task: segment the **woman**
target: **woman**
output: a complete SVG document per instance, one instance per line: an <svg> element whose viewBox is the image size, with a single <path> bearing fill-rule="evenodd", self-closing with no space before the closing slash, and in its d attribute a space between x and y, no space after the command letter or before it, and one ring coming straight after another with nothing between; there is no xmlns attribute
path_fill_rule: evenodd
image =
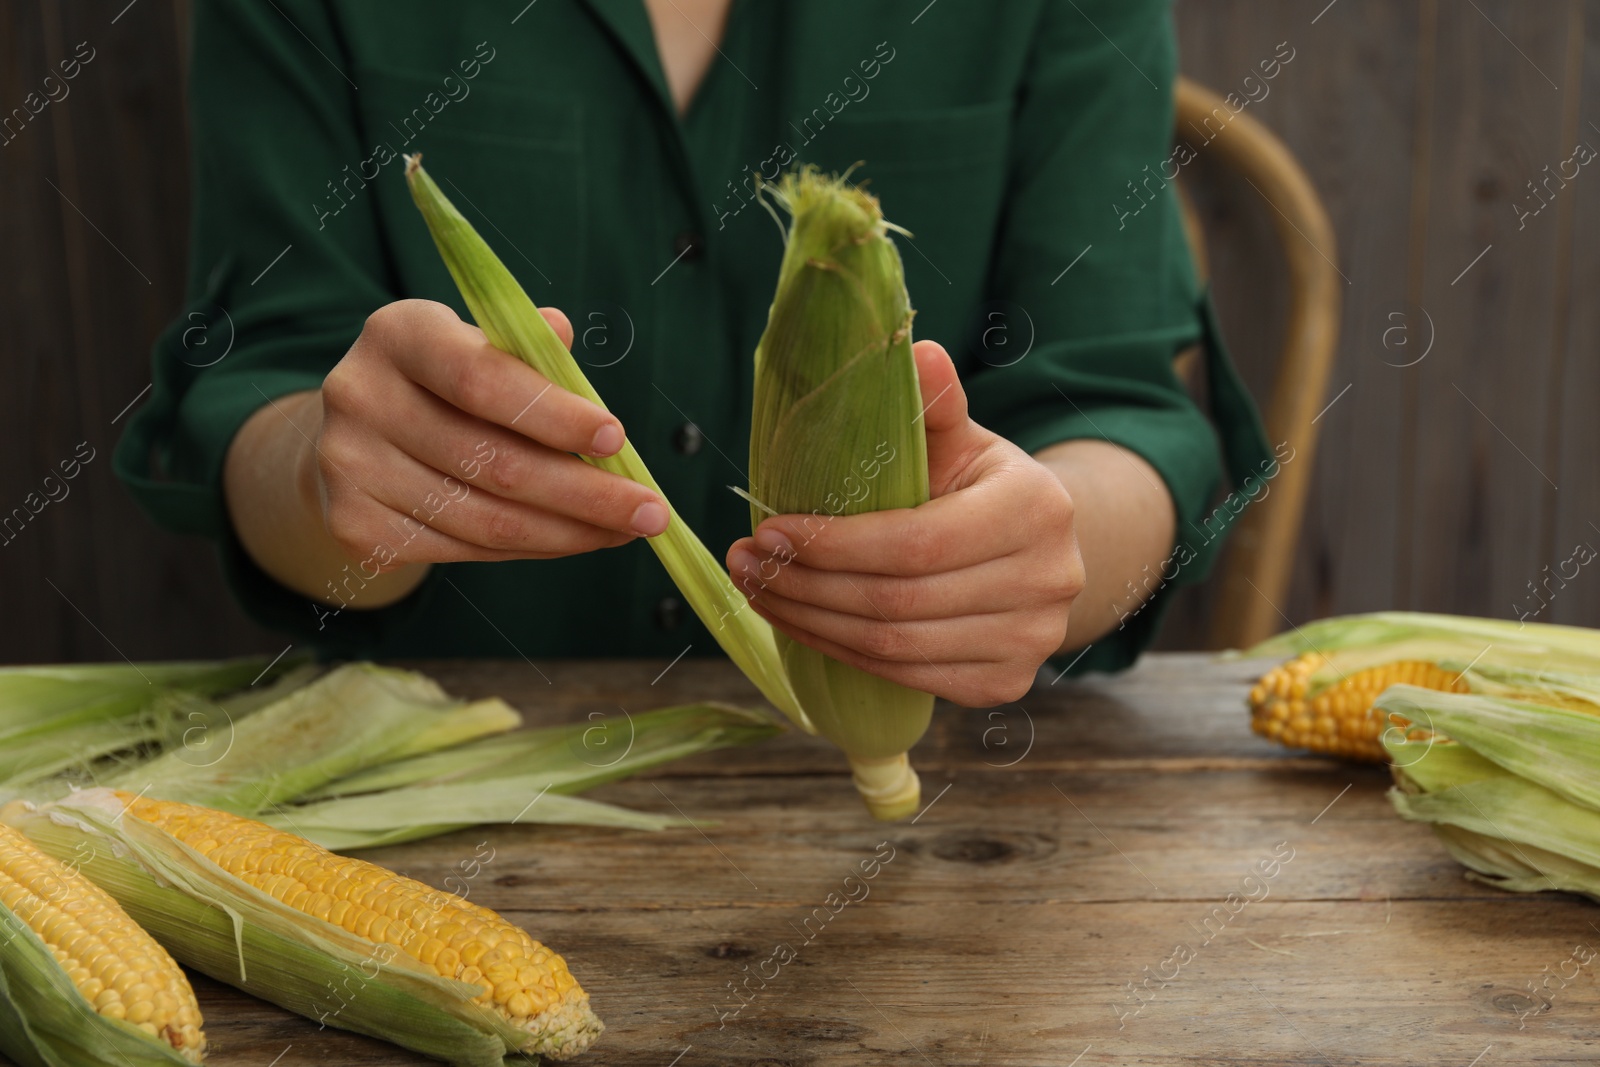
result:
<svg viewBox="0 0 1600 1067"><path fill-rule="evenodd" d="M1213 335L1160 164L1169 157L1175 52L1166 0L850 3L839 0L547 0L511 5L364 4L343 0L196 5L191 83L195 164L191 305L156 346L156 388L118 449L119 472L160 523L218 539L232 587L253 616L340 655L671 656L715 650L644 543L669 521L660 496L576 459L615 452L627 436L644 455L679 513L738 575L794 547L801 529L779 516L748 537L747 506L724 486L744 483L752 366L782 248L751 180L803 163L856 172L915 239L901 242L916 319L934 499L921 508L836 519L760 588L754 607L796 639L878 674L971 706L1016 699L1053 654L1081 669L1125 667L1149 641L1172 587L1203 577L1217 546L1214 521L1196 538L1224 468L1217 437L1171 370L1176 352L1209 341L1212 399L1222 421L1231 483L1267 457L1259 426ZM555 388L517 360L488 348L466 313L405 191L401 156L416 151L573 347L610 411Z"/></svg>

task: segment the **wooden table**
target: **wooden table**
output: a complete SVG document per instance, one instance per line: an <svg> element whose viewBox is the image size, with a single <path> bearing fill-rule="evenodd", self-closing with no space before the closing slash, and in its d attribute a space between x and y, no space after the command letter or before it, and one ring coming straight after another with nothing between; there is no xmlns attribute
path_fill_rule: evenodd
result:
<svg viewBox="0 0 1600 1067"><path fill-rule="evenodd" d="M471 898L506 914L565 955L609 1029L582 1063L627 1065L811 1065L1386 1064L1455 1067L1592 1062L1597 1054L1597 959L1544 1002L1529 997L1527 984L1561 969L1577 944L1600 948L1600 908L1569 895L1507 895L1469 881L1425 827L1401 821L1386 801L1387 771L1290 754L1251 735L1241 701L1259 664L1218 664L1197 655L1160 655L1123 677L1042 685L1019 704L991 711L943 709L916 754L927 806L914 821L886 826L868 819L830 746L794 733L760 746L711 754L591 794L640 809L720 819L716 827L651 834L521 826L480 829L366 855L437 886L487 840L495 856L473 883ZM663 662L424 664L453 693L504 696L538 725L709 698L757 703L755 692L727 663L683 660L659 678ZM215 1063L290 1066L421 1062L386 1044L317 1026L204 979L197 980ZM743 1007L729 985L777 970L770 982L752 978ZM860 861L893 854L863 882ZM767 962L783 943L797 953L785 966Z"/></svg>

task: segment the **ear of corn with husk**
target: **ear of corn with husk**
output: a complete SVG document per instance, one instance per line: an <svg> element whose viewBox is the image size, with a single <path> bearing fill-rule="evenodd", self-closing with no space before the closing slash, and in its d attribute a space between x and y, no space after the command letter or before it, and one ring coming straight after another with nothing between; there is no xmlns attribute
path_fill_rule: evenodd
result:
<svg viewBox="0 0 1600 1067"><path fill-rule="evenodd" d="M1411 728L1374 708L1375 699L1392 685L1408 685L1447 692L1480 694L1515 699L1531 693L1536 701L1570 708L1600 705L1600 634L1582 628L1416 613L1390 612L1319 620L1279 635L1239 655L1292 657L1264 674L1249 694L1254 731L1291 747L1370 761L1385 761L1384 739Z"/></svg>
<svg viewBox="0 0 1600 1067"><path fill-rule="evenodd" d="M1389 797L1400 816L1431 825L1437 837L1473 877L1510 891L1562 890L1600 896L1600 632L1574 627L1395 612L1324 620L1270 640L1245 655L1299 655L1265 674L1250 696L1256 731L1316 751L1389 760L1396 785Z"/></svg>
<svg viewBox="0 0 1600 1067"><path fill-rule="evenodd" d="M22 1064L66 1067L119 1061L131 1067L199 1060L203 1041L194 999L178 966L150 935L191 966L322 1023L364 1032L457 1064L499 1064L506 1055L564 1058L582 1051L602 1029L561 958L484 908L316 846L369 847L491 822L552 822L649 829L688 823L566 795L684 756L770 736L781 728L769 716L724 705L691 705L503 736L521 718L501 701L456 701L420 674L352 663L312 681L309 667L288 671L275 681L240 691L236 667L188 690L167 686L138 706L126 679L81 678L67 699L9 708L12 719L47 737L52 714L66 721L60 737L98 719L75 713L110 690L116 715L139 720L134 740L75 774L31 779L27 798L0 806L0 1051ZM173 797L263 814L261 823ZM72 924L87 915L116 951ZM73 789L81 781L123 784L126 789ZM68 880L81 890L52 911ZM70 876L40 881L41 864Z"/></svg>
<svg viewBox="0 0 1600 1067"><path fill-rule="evenodd" d="M103 890L70 866L48 855L15 830L0 823L0 1053L24 1067L97 1067L104 1064L124 1064L128 1067L181 1067L202 1062L205 1045L199 1009L189 983L176 962Z"/></svg>
<svg viewBox="0 0 1600 1067"><path fill-rule="evenodd" d="M226 812L92 788L38 809L12 805L4 816L48 853L73 857L82 872L106 890L178 959L209 975L327 1025L363 1032L465 1067L498 1067L505 1055L520 1053L565 1058L584 1050L603 1028L562 959L490 910L354 858L340 857L296 836Z"/></svg>
<svg viewBox="0 0 1600 1067"><path fill-rule="evenodd" d="M918 375L912 353L910 308L900 259L876 199L857 187L807 168L785 176L772 193L792 217L768 324L756 351L750 463L753 527L771 513L810 515L811 537L826 537L826 525L834 516L920 505L930 497ZM836 661L779 633L774 634L790 682L818 732L845 750L858 787L875 816L891 819L911 814L918 806L919 786L906 754L928 727L934 698ZM758 594L759 577L741 579Z"/></svg>

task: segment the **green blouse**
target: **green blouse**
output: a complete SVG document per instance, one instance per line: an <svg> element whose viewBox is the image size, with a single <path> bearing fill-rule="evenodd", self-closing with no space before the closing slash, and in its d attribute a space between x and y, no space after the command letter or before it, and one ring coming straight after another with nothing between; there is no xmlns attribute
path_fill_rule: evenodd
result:
<svg viewBox="0 0 1600 1067"><path fill-rule="evenodd" d="M677 508L717 556L749 529L747 505L726 487L745 484L753 351L764 324L782 248L778 229L751 192L751 176L802 163L855 171L914 238L900 241L919 335L944 343L961 369L975 418L1032 453L1067 438L1106 438L1147 458L1170 488L1190 550L1157 601L1077 663L1077 670L1125 667L1149 641L1171 588L1204 577L1218 545L1213 499L1268 458L1258 420L1216 339L1208 302L1196 282L1169 182L1176 49L1167 0L873 0L735 0L718 54L684 118L676 114L639 0L546 0L439 5L421 0L211 0L195 6L191 80L194 194L189 305L155 345L153 394L133 417L116 453L117 472L159 524L217 540L230 586L251 616L333 656L671 656L717 652L645 542L560 560L438 565L415 594L384 610L330 609L280 587L250 562L230 529L219 483L225 450L241 422L271 398L317 387L377 307L402 297L432 298L467 314L407 194L400 155L423 150L430 171L540 304L563 309L576 326L575 352ZM1173 374L1174 352L1206 340L1214 429Z"/></svg>

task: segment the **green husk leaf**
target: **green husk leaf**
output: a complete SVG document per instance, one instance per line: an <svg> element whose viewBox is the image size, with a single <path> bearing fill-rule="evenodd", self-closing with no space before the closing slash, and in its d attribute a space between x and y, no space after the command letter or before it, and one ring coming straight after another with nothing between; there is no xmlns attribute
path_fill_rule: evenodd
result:
<svg viewBox="0 0 1600 1067"><path fill-rule="evenodd" d="M96 771L96 765L106 757L154 743L169 730L161 722L179 710L181 698L175 694L162 694L140 716L80 724L55 734L31 738L6 745L0 760L0 797L9 797L24 792L33 797L41 788L66 790L65 778L60 786L36 786L40 781L70 772L74 779L92 778Z"/></svg>
<svg viewBox="0 0 1600 1067"><path fill-rule="evenodd" d="M1406 740L1399 729L1386 731L1381 740L1391 759L1391 771L1397 783L1412 792L1434 792L1481 779L1507 777L1511 772L1478 754L1465 745L1436 738Z"/></svg>
<svg viewBox="0 0 1600 1067"><path fill-rule="evenodd" d="M651 830L694 824L687 820L650 814L568 796L690 755L771 737L783 728L768 715L727 705L701 703L618 717L599 717L583 723L523 731L383 765L329 784L310 802L263 817L270 824L297 832L331 849L345 851L416 840L476 824L518 822L586 825Z"/></svg>
<svg viewBox="0 0 1600 1067"><path fill-rule="evenodd" d="M650 831L693 825L689 820L636 811L611 804L557 793L541 777L499 778L490 783L458 783L433 786L412 786L354 796L333 798L260 816L262 822L300 835L331 850L348 851L418 840L475 825L520 823L574 825Z"/></svg>
<svg viewBox="0 0 1600 1067"><path fill-rule="evenodd" d="M236 721L223 708L221 722L211 721L187 743L105 779L107 785L158 798L201 804L248 816L268 810L335 779L402 754L415 752L422 740L447 744L516 726L521 718L498 701L463 706L423 675L365 663L347 664Z"/></svg>
<svg viewBox="0 0 1600 1067"><path fill-rule="evenodd" d="M158 693L177 689L208 696L247 686L268 667L269 660L258 657L214 662L171 662L135 664L89 664L0 667L0 741L8 741L37 732L49 732L83 721L95 721L129 714L143 707ZM303 662L303 657L287 657L272 669L280 674Z"/></svg>
<svg viewBox="0 0 1600 1067"><path fill-rule="evenodd" d="M521 725L521 715L499 698L487 698L456 707L402 742L384 755L385 762L407 759L439 750L449 750L471 741L494 737L515 729Z"/></svg>
<svg viewBox="0 0 1600 1067"><path fill-rule="evenodd" d="M208 697L249 686L257 678L282 676L300 670L304 657L286 657L275 665L263 658L208 662L62 665L0 668L0 798L71 767L88 771L94 761L109 754L166 742L174 727L174 708L181 700Z"/></svg>
<svg viewBox="0 0 1600 1067"><path fill-rule="evenodd" d="M1403 817L1417 821L1447 824L1512 843L1533 845L1592 867L1600 867L1600 813L1570 802L1550 790L1514 775L1465 782L1436 792L1412 793L1396 787L1389 794L1392 804Z"/></svg>
<svg viewBox="0 0 1600 1067"><path fill-rule="evenodd" d="M1459 666L1474 691L1489 696L1546 704L1600 715L1600 677L1547 669L1531 670L1525 668L1480 662L1476 664ZM1457 669L1454 664L1443 664L1448 669Z"/></svg>
<svg viewBox="0 0 1600 1067"><path fill-rule="evenodd" d="M1600 902L1600 869L1530 844L1518 844L1445 823L1434 823L1431 829L1457 861L1469 868L1467 877L1505 891L1516 892L1564 891L1582 894Z"/></svg>
<svg viewBox="0 0 1600 1067"><path fill-rule="evenodd" d="M1586 628L1462 616L1407 612L1380 612L1327 618L1285 631L1247 650L1231 654L1231 658L1286 658L1310 651L1331 655L1346 650L1369 648L1381 652L1417 641L1407 655L1385 655L1378 663L1403 658L1472 660L1487 648L1486 662L1600 675L1600 632Z"/></svg>
<svg viewBox="0 0 1600 1067"><path fill-rule="evenodd" d="M1396 685L1386 689L1375 703L1377 712L1398 714L1409 721L1441 733L1514 774L1545 787L1575 803L1600 811L1600 778L1594 771L1600 764L1600 715L1474 694L1445 693L1408 685Z"/></svg>
<svg viewBox="0 0 1600 1067"><path fill-rule="evenodd" d="M1403 740L1398 730L1384 737L1396 786L1389 794L1392 804L1404 818L1430 823L1437 837L1475 879L1508 891L1567 890L1600 898L1600 814L1520 776L1457 741Z"/></svg>
<svg viewBox="0 0 1600 1067"><path fill-rule="evenodd" d="M236 720L308 683L321 669L306 665L289 670L272 681L214 698L184 689L164 690L153 698L138 714L130 718L92 722L14 743L0 759L18 771L0 786L0 801L20 796L36 801L66 796L72 789L101 784L130 768L184 746L200 761L209 741L223 735L222 727L229 719Z"/></svg>
<svg viewBox="0 0 1600 1067"><path fill-rule="evenodd" d="M492 345L523 360L552 382L597 404L604 404L577 363L510 272L421 167L419 154L407 157L406 177L414 200L473 317ZM751 610L722 567L668 502L670 517L666 532L648 541L686 599L723 649L774 706L810 733L808 716L792 690L780 663L771 627ZM662 492L630 441L612 457L583 457L587 462Z"/></svg>
<svg viewBox="0 0 1600 1067"><path fill-rule="evenodd" d="M163 1040L143 1032L131 1024L99 1014L81 994L41 939L10 910L0 903L0 1053L23 1067L99 1067L108 1063L132 1067L191 1067L187 1060Z"/></svg>
<svg viewBox="0 0 1600 1067"><path fill-rule="evenodd" d="M783 731L780 723L763 713L712 701L664 708L636 715L592 717L581 723L521 730L448 749L388 762L333 782L302 797L306 801L387 790L402 786L486 781L517 777L540 780L559 793L580 792L692 754L765 740Z"/></svg>

